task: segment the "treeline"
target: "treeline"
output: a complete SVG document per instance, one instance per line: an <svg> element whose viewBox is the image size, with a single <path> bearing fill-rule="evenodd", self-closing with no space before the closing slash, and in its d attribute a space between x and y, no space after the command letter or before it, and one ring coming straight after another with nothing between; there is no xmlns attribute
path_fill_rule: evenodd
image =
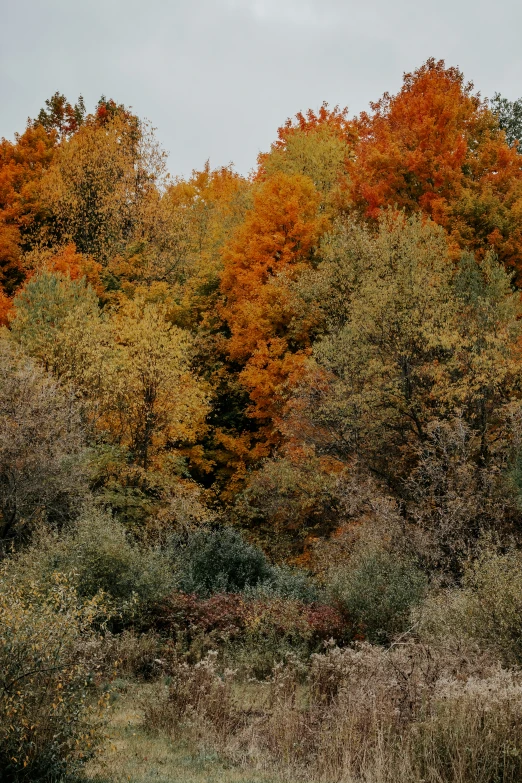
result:
<svg viewBox="0 0 522 783"><path fill-rule="evenodd" d="M405 78L398 95L386 95L358 118L326 105L287 120L249 178L208 164L187 179L172 177L150 126L124 106L102 97L93 113L56 93L15 140L0 142L0 780L47 780L83 765L100 736L98 718L117 661L128 677L170 676L170 684L146 710L153 731L193 731L235 754L242 745L238 727L252 725L253 749L291 779L365 779L365 768L382 771L381 780L520 780L522 751L522 688L518 671L502 673L498 666L520 666L522 450L522 101L480 98L458 69L430 60ZM228 665L237 666L238 685L269 677L274 690L262 730L227 680ZM361 711L349 694L367 692L371 670L382 690L383 710ZM411 646L387 656L381 651L399 638ZM314 740L288 761L303 732ZM399 669L410 694L406 705L396 680ZM327 753L334 728L339 755ZM283 733L290 714L295 732Z"/></svg>
<svg viewBox="0 0 522 783"><path fill-rule="evenodd" d="M141 530L174 525L181 513L197 519L224 511L280 559L309 551L311 542L360 519L365 501L346 503L354 483L391 504L404 522L430 539L429 556L444 568L486 528L511 529L517 518L520 375L519 294L522 266L522 187L520 102L481 99L457 69L432 60L407 76L398 95L386 95L358 118L326 105L287 121L250 178L240 177L230 166L211 171L209 164L186 180L170 177L151 128L123 106L103 97L90 115L81 99L73 106L57 92L14 142L3 140L0 149L0 297L5 340L49 372L76 409L90 454L89 482L128 527ZM3 541L15 540L37 512L10 498L2 513ZM3 483L12 481L4 460Z"/></svg>

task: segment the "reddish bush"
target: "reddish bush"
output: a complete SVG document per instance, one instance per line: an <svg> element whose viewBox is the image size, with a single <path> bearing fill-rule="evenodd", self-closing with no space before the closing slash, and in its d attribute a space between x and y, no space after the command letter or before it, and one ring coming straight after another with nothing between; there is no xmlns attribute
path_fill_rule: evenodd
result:
<svg viewBox="0 0 522 783"><path fill-rule="evenodd" d="M349 629L346 617L336 607L318 604L307 605L299 601L277 598L247 600L238 594L216 594L208 598L201 598L196 595L176 592L164 599L156 608L155 624L157 629L164 633L175 635L181 632L191 637L202 634L209 635L216 641L228 641L246 635L291 637L312 643L334 637L338 642L345 638Z"/></svg>
<svg viewBox="0 0 522 783"><path fill-rule="evenodd" d="M350 627L348 617L337 608L329 605L313 604L306 607L306 616L308 624L316 637L322 639L334 638L337 642L344 639L350 631Z"/></svg>
<svg viewBox="0 0 522 783"><path fill-rule="evenodd" d="M161 631L169 633L175 633L180 631L212 633L218 638L233 638L241 634L245 627L247 612L245 601L239 594L216 594L208 598L201 598L194 594L185 594L177 591L164 599L156 608L155 626Z"/></svg>

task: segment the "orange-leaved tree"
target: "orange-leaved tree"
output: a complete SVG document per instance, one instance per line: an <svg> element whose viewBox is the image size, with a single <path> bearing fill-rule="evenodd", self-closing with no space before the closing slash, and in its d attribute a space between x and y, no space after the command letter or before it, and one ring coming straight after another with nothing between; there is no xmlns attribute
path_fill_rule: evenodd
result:
<svg viewBox="0 0 522 783"><path fill-rule="evenodd" d="M384 94L380 101L372 105L372 114L363 113L358 120L359 140L354 157L349 164L353 202L368 218L377 218L380 210L388 206L403 208L409 213L421 210L445 228L450 236L454 258L464 249L476 250L482 257L489 250L494 250L505 264L520 273L522 269L522 158L515 147L510 147L496 117L457 68L445 66L444 62L431 59L412 73L405 74L403 86L397 95Z"/></svg>
<svg viewBox="0 0 522 783"><path fill-rule="evenodd" d="M225 349L233 371L238 371L240 384L248 392L250 401L248 415L256 421L259 430L251 456L260 457L270 452L270 446L278 442L277 421L285 395L285 388L298 374L310 342L307 328L298 322L288 282L312 263L317 242L329 223L320 210L321 197L310 178L302 175L279 172L259 183L254 192L252 209L247 212L245 220L223 250L224 269L221 284L223 299L221 314L228 331Z"/></svg>
<svg viewBox="0 0 522 783"><path fill-rule="evenodd" d="M0 142L0 288L6 296L11 296L25 278L25 271L22 257L24 252L30 248L36 227L43 219L44 215L39 193L39 181L42 174L49 166L55 153L58 136L55 130L46 131L40 124L34 127L29 124L24 133L16 136L13 143L3 138Z"/></svg>

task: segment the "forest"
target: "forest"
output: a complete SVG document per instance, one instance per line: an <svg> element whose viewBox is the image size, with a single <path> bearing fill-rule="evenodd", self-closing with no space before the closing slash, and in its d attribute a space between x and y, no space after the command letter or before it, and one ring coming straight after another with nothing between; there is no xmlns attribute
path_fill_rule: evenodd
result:
<svg viewBox="0 0 522 783"><path fill-rule="evenodd" d="M0 782L142 783L518 783L522 774L522 101L482 97L457 68L431 58L404 78L400 92L384 95L358 116L325 103L284 121L248 176L206 163L187 178L173 176L151 124L104 95L92 111L56 92L20 134L0 144Z"/></svg>

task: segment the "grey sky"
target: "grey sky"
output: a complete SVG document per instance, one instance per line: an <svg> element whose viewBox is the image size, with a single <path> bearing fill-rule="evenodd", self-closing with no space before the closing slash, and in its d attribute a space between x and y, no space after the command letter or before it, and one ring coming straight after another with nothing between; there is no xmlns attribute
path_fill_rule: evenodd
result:
<svg viewBox="0 0 522 783"><path fill-rule="evenodd" d="M348 105L351 113L357 113L386 91L398 90L404 70L412 70L431 56L459 66L482 94L490 97L496 90L512 99L522 96L522 0L410 0L134 0L0 0L0 106L0 135L12 139L14 132L23 130L27 116L35 116L47 97L58 90L74 101L81 92L90 110L102 93L128 105L157 128L157 136L169 153L170 171L186 175L209 159L212 167L233 162L244 174L255 165L257 153L268 148L281 122L301 109L316 108L322 103Z"/></svg>

